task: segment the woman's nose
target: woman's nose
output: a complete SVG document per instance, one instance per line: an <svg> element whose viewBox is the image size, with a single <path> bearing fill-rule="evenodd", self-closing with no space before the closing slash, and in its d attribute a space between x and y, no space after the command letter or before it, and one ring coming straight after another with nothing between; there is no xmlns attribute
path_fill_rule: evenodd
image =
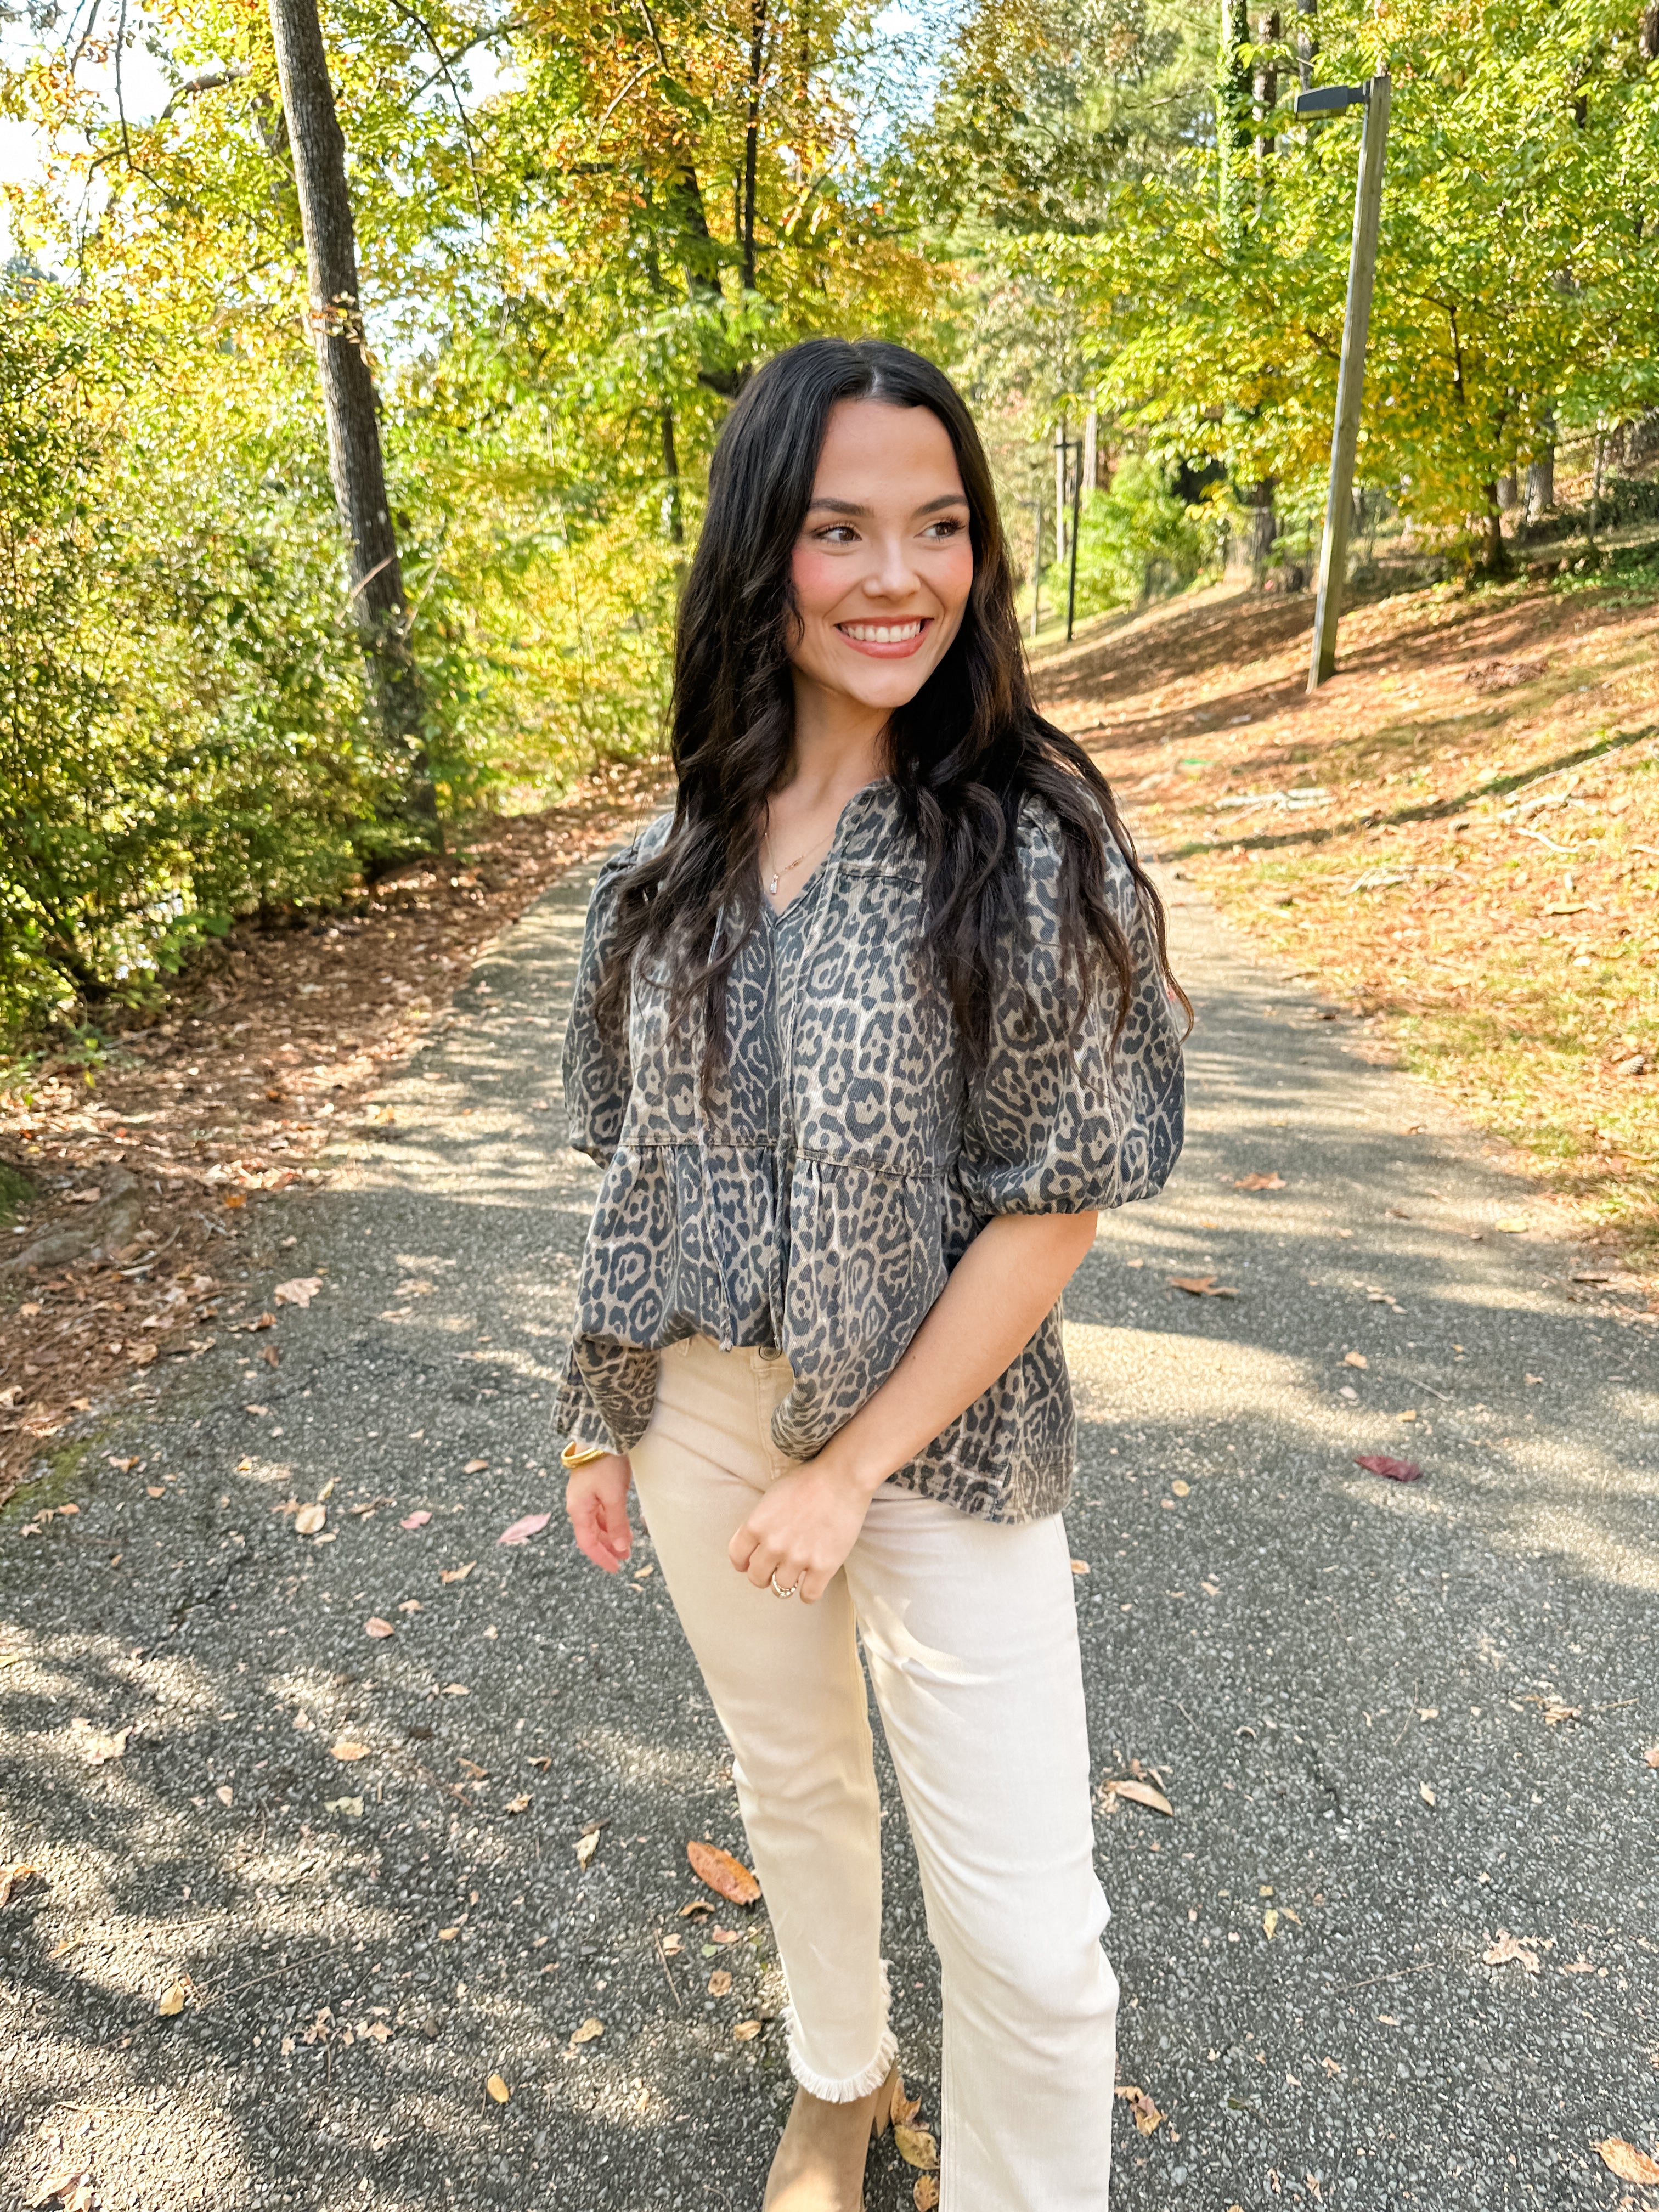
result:
<svg viewBox="0 0 1659 2212"><path fill-rule="evenodd" d="M908 595L915 587L918 579L904 539L901 534L880 543L877 563L864 580L864 588L870 595L889 598Z"/></svg>

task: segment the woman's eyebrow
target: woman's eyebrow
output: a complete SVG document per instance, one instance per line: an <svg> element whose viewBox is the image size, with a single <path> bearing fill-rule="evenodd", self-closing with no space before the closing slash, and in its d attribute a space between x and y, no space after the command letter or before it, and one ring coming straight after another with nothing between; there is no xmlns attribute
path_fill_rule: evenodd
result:
<svg viewBox="0 0 1659 2212"><path fill-rule="evenodd" d="M868 506L827 495L815 495L810 502L809 512L823 510L852 517L868 519L874 511ZM943 495L924 503L915 511L918 514L928 514L945 508L968 505L965 493L958 492Z"/></svg>

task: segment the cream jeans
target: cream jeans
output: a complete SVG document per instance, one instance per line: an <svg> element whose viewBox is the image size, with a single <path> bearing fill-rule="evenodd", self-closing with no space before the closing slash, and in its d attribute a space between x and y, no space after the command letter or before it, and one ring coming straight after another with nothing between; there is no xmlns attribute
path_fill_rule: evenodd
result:
<svg viewBox="0 0 1659 2212"><path fill-rule="evenodd" d="M662 1353L655 1413L631 1459L641 1510L677 1608L732 1751L739 1802L788 1984L790 2063L799 2081L820 2098L851 2101L878 2087L895 2057L882 1948L879 1813L860 1640L909 1820L943 1994L942 2212L1104 2212L1108 2206L1117 1985L1099 1941L1109 1913L1095 1871L1085 1708L1068 1551L1059 1516L1019 1527L993 1526L888 1485L878 1492L847 1565L815 1606L757 1590L732 1568L726 1547L760 1493L792 1466L770 1444L769 1415L792 1382L786 1360L696 1339Z"/></svg>

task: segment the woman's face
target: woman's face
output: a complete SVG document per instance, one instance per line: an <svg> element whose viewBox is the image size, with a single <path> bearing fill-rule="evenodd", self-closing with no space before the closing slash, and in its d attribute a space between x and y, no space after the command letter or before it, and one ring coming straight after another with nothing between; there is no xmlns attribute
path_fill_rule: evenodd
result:
<svg viewBox="0 0 1659 2212"><path fill-rule="evenodd" d="M974 578L969 510L951 441L941 421L929 410L867 399L840 402L831 412L815 477L812 499L793 556L792 574L800 624L789 653L798 680L818 690L826 705L842 702L888 711L912 700L945 655L959 629Z"/></svg>

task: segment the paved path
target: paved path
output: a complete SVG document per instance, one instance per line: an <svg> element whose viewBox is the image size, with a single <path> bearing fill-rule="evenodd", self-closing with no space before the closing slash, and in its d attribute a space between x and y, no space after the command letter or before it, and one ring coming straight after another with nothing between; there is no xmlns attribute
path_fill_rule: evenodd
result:
<svg viewBox="0 0 1659 2212"><path fill-rule="evenodd" d="M688 1837L743 1849L726 1753L655 1573L605 1582L562 1540L548 1414L594 1175L560 1146L557 1039L587 874L555 890L482 965L331 1188L267 1206L247 1279L227 1285L216 1348L103 1423L86 1459L26 1491L0 1521L0 1856L40 1869L0 1912L0 2204L29 2201L49 2168L84 2159L110 2208L717 2207L750 2212L789 2093L764 1911L692 1917ZM1363 1065L1302 989L1249 963L1176 882L1176 945L1199 1001L1189 1150L1167 1195L1107 1224L1069 1302L1084 1461L1071 1529L1099 1775L1156 1772L1174 1815L1103 1803L1098 1838L1125 1998L1121 2073L1169 2117L1144 2138L1121 2105L1118 2208L1616 2206L1627 2194L1590 2149L1601 2137L1659 2137L1659 1863L1654 1856L1659 1367L1656 1335L1570 1286L1571 1252L1494 1226L1525 1204L1422 1090ZM936 1990L908 1844L890 1822L891 1954L907 2069L936 2119ZM886 2152L871 2168L872 2212L908 2203L910 2179ZM1410 1488L1361 1471L1352 1455L1381 1450L1422 1462ZM319 1277L307 1310L273 1304L278 1281ZM556 1516L522 1548L496 1540L520 1515ZM306 1537L289 1506L323 1498L327 1526ZM1174 1276L1210 1277L1237 1297L1187 1296ZM1483 1963L1503 1929L1527 1958Z"/></svg>

